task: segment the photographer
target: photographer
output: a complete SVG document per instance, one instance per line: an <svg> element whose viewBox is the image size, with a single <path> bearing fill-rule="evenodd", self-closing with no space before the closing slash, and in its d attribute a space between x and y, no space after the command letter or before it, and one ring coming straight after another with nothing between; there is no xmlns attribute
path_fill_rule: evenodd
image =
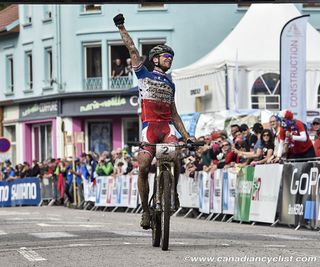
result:
<svg viewBox="0 0 320 267"><path fill-rule="evenodd" d="M110 154L109 152L105 152L103 157L102 155L99 159L98 164L96 167L96 174L99 176L107 176L112 174L113 172L113 166L111 161Z"/></svg>

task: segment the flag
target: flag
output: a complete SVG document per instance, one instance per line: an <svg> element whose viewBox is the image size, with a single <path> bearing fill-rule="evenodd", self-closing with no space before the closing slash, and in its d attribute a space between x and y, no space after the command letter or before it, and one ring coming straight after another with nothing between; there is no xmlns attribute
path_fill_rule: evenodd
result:
<svg viewBox="0 0 320 267"><path fill-rule="evenodd" d="M298 118L303 121L306 121L306 32L308 15L304 15L292 19L285 24L281 32L280 39L280 74L281 96L281 109L288 109L292 111L296 118Z"/></svg>

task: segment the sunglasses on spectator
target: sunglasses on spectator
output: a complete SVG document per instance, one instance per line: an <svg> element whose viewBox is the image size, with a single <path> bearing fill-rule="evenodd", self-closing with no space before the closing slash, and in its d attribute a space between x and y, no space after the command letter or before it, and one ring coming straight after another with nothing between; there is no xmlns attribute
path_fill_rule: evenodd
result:
<svg viewBox="0 0 320 267"><path fill-rule="evenodd" d="M166 58L173 58L173 55L169 53L161 53L163 54L159 54L159 56L162 56Z"/></svg>
<svg viewBox="0 0 320 267"><path fill-rule="evenodd" d="M222 144L221 148L222 147L229 146L229 144L227 142L226 144Z"/></svg>
<svg viewBox="0 0 320 267"><path fill-rule="evenodd" d="M311 124L313 125L319 125L319 123L315 122L313 123Z"/></svg>
<svg viewBox="0 0 320 267"><path fill-rule="evenodd" d="M270 135L268 134L263 134L263 137L267 136L270 137Z"/></svg>

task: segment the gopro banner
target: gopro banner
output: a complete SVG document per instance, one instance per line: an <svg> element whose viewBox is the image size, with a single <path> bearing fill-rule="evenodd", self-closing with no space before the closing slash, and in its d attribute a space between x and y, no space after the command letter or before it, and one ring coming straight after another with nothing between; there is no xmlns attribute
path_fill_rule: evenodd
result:
<svg viewBox="0 0 320 267"><path fill-rule="evenodd" d="M26 178L22 179L18 179L11 182L6 182L0 181L0 206L4 207L5 206L31 205L30 206L39 204L41 200L40 187L39 178Z"/></svg>
<svg viewBox="0 0 320 267"><path fill-rule="evenodd" d="M308 15L304 15L292 19L286 23L281 32L280 39L280 75L281 79L280 83L281 89L281 109L290 109L297 117L303 121L306 121L306 32Z"/></svg>
<svg viewBox="0 0 320 267"><path fill-rule="evenodd" d="M319 188L319 176L320 164L316 162L311 163L304 163L284 164L282 177L283 183L282 189L280 217L280 223L295 225L308 225L312 228L316 228L319 223L319 195L320 197Z"/></svg>
<svg viewBox="0 0 320 267"><path fill-rule="evenodd" d="M255 168L252 189L251 204L250 209L250 213L249 217L250 221L273 223L275 220L276 213L281 180L283 165L277 164L267 164L265 165L257 165Z"/></svg>

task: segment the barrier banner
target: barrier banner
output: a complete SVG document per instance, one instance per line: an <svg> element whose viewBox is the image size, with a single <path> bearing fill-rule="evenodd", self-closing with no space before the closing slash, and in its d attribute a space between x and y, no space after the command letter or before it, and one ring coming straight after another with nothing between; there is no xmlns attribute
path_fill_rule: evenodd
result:
<svg viewBox="0 0 320 267"><path fill-rule="evenodd" d="M251 200L251 192L253 180L254 168L251 166L247 166L245 167L240 169L238 173L236 186L236 190L235 209L234 219L240 221L249 222L249 216Z"/></svg>
<svg viewBox="0 0 320 267"><path fill-rule="evenodd" d="M96 198L96 187L94 183L86 179L82 179L83 183L83 189L84 197L85 201L95 202Z"/></svg>
<svg viewBox="0 0 320 267"><path fill-rule="evenodd" d="M251 202L249 220L259 222L273 223L275 220L276 213L281 180L283 165L277 164L268 164L266 165L258 165L255 167L253 180Z"/></svg>
<svg viewBox="0 0 320 267"><path fill-rule="evenodd" d="M201 171L198 174L198 178L199 198L199 211L203 213L209 214L210 212L210 202L209 204L210 198L210 177L209 173Z"/></svg>
<svg viewBox="0 0 320 267"><path fill-rule="evenodd" d="M130 174L127 176L128 180L128 185L129 189L128 198L128 207L131 208L136 208L138 203L138 198L139 194L138 189L138 175L134 174Z"/></svg>
<svg viewBox="0 0 320 267"><path fill-rule="evenodd" d="M127 206L128 200L128 193L127 195L128 190L126 190L126 194L124 196L124 190L127 189L126 186L127 188L126 177L122 175L120 176L115 177L115 187L113 193L113 199L114 201L112 202L113 206L121 207L126 206Z"/></svg>
<svg viewBox="0 0 320 267"><path fill-rule="evenodd" d="M114 183L114 178L111 176L100 176L96 178L96 197L95 206L114 206L115 201L113 200L114 190L113 190L115 182Z"/></svg>
<svg viewBox="0 0 320 267"><path fill-rule="evenodd" d="M213 208L211 211L211 212L216 213L221 213L222 211L222 174L223 170L222 169L218 169L214 171L212 183L213 181L213 193L212 191L213 197Z"/></svg>
<svg viewBox="0 0 320 267"><path fill-rule="evenodd" d="M0 206L4 207L5 206L30 205L37 205L41 202L40 184L38 178L33 178L29 177L31 178L26 178L14 180L9 182L5 182L1 181L0 184Z"/></svg>
<svg viewBox="0 0 320 267"><path fill-rule="evenodd" d="M180 174L178 183L177 188L178 193L179 195L180 205L181 207L190 208L198 208L198 201L199 203L198 194L198 180L196 175L195 174L195 178L192 178L187 176L183 174Z"/></svg>
<svg viewBox="0 0 320 267"><path fill-rule="evenodd" d="M316 162L307 162L303 163L285 164L283 168L282 180L283 180L281 201L280 219L280 223L295 225L307 225L315 229L319 224L319 172L320 164Z"/></svg>
<svg viewBox="0 0 320 267"><path fill-rule="evenodd" d="M223 171L223 185L222 189L223 189L222 193L223 199L222 210L223 208L223 214L228 214L233 215L234 213L235 206L236 190L237 170L236 168L230 168L228 169Z"/></svg>

